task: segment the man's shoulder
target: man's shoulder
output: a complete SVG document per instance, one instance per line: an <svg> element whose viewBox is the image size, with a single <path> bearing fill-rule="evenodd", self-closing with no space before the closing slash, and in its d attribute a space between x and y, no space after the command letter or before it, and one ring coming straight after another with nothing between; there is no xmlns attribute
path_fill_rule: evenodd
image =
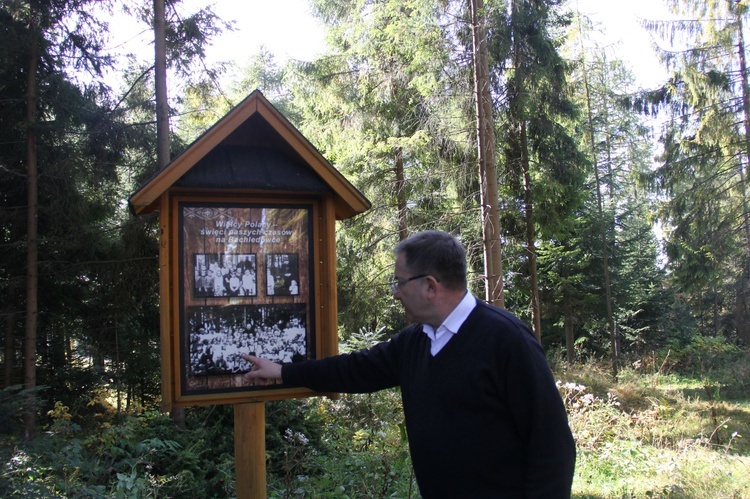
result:
<svg viewBox="0 0 750 499"><path fill-rule="evenodd" d="M491 320L497 320L508 321L516 323L517 322L523 324L521 320L513 313L505 309L497 307L481 300L477 298L476 302L476 306L473 312L474 313L484 318L487 318Z"/></svg>
<svg viewBox="0 0 750 499"><path fill-rule="evenodd" d="M391 335L390 340L384 343L389 345L394 351L402 352L406 352L421 348L423 342L429 342L429 338L423 332L421 324L412 324Z"/></svg>
<svg viewBox="0 0 750 499"><path fill-rule="evenodd" d="M477 299L477 305L468 318L474 318L475 327L490 329L508 336L517 336L526 340L530 337L535 339L532 331L525 323L514 314L505 309L502 309Z"/></svg>
<svg viewBox="0 0 750 499"><path fill-rule="evenodd" d="M419 335L423 335L422 324L413 324L406 327L391 335L391 341L407 341L412 340L419 337Z"/></svg>

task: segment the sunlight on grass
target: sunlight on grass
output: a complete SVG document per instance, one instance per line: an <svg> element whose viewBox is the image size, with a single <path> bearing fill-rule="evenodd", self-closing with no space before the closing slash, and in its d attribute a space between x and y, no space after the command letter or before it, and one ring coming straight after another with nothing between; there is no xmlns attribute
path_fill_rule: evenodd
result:
<svg viewBox="0 0 750 499"><path fill-rule="evenodd" d="M641 373L624 370L616 383L602 370L587 366L582 368L562 369L561 377L577 381L559 382L559 388L568 408L570 421L579 449L573 496L580 498L665 497L682 498L750 498L750 399L737 396L737 390L732 390L734 382L741 388L746 380L739 380ZM724 393L732 393L731 401L725 397Z"/></svg>
<svg viewBox="0 0 750 499"><path fill-rule="evenodd" d="M573 492L574 497L603 497L610 498L633 497L670 497L713 498L750 497L750 459L718 453L711 449L696 447L686 447L678 450L662 449L632 441L616 441L605 444L598 452L583 452L579 457Z"/></svg>

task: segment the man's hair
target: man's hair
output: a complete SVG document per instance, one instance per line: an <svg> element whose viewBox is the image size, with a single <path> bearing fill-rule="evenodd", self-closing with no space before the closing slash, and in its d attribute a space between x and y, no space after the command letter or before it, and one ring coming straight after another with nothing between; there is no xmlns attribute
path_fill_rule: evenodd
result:
<svg viewBox="0 0 750 499"><path fill-rule="evenodd" d="M467 286L467 267L465 250L457 239L446 232L431 230L415 234L401 241L394 249L395 254L403 253L406 266L413 275L431 275L447 287L454 290L465 290Z"/></svg>

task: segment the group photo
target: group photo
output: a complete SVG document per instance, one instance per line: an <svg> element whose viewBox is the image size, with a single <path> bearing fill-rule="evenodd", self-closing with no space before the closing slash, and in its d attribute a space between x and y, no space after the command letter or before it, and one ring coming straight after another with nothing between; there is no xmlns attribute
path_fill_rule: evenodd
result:
<svg viewBox="0 0 750 499"><path fill-rule="evenodd" d="M257 266L255 254L194 254L194 278L193 293L194 297L257 296Z"/></svg>
<svg viewBox="0 0 750 499"><path fill-rule="evenodd" d="M299 362L308 358L306 304L284 304L279 305L207 307L188 307L188 313L188 372L190 376L206 376L236 374L247 372L251 366L239 356L248 352L281 363Z"/></svg>

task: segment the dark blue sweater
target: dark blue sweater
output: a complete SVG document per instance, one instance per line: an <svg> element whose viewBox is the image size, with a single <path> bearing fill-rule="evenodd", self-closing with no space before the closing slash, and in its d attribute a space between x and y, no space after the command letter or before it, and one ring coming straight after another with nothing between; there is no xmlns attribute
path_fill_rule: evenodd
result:
<svg viewBox="0 0 750 499"><path fill-rule="evenodd" d="M570 496L575 460L575 444L567 422L567 415L542 349L529 329L509 312L479 302L458 332L436 356L431 356L429 340L418 325L405 329L388 341L361 352L282 366L283 384L308 387L318 391L358 393L400 386L414 470L422 497L478 498L521 497L559 498Z"/></svg>

